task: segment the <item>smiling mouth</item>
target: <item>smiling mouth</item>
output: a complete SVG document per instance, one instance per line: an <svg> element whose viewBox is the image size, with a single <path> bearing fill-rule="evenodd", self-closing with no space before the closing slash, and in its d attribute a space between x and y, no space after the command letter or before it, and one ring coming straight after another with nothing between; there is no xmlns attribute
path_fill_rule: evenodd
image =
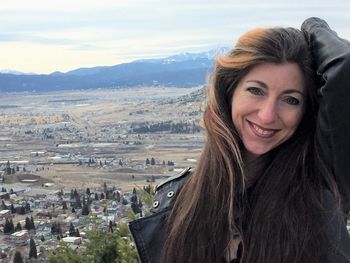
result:
<svg viewBox="0 0 350 263"><path fill-rule="evenodd" d="M248 120L249 125L254 133L255 134L259 137L264 138L270 138L274 136L279 130L280 129L267 129L257 125L249 121Z"/></svg>

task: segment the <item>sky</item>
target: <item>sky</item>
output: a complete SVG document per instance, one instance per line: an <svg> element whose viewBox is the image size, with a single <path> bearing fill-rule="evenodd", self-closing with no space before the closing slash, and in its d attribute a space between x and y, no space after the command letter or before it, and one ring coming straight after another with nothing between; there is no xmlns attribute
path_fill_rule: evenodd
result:
<svg viewBox="0 0 350 263"><path fill-rule="evenodd" d="M113 0L15 0L7 1L0 1L0 70L16 70L16 71L47 74L56 71L66 72L77 68L114 65L140 59L165 57L184 52L200 52L225 46L232 47L240 35L254 27L290 26L300 28L301 23L310 16L317 16L325 19L334 30L342 37L350 39L350 1L346 0L229 0Z"/></svg>

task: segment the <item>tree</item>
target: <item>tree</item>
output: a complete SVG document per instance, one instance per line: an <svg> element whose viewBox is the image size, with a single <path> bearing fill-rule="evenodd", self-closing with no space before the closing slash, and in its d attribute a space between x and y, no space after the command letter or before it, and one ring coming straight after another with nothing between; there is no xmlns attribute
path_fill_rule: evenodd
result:
<svg viewBox="0 0 350 263"><path fill-rule="evenodd" d="M116 194L116 201L119 202L121 201L121 196L119 191L117 191Z"/></svg>
<svg viewBox="0 0 350 263"><path fill-rule="evenodd" d="M18 251L16 251L14 258L13 263L23 263L23 260L20 252Z"/></svg>
<svg viewBox="0 0 350 263"><path fill-rule="evenodd" d="M70 224L69 232L69 236L73 237L76 236L76 231L74 226L71 222Z"/></svg>
<svg viewBox="0 0 350 263"><path fill-rule="evenodd" d="M21 231L22 230L22 226L21 226L20 222L18 222L15 228L16 233L17 231Z"/></svg>
<svg viewBox="0 0 350 263"><path fill-rule="evenodd" d="M149 165L150 163L150 161L147 157L146 161L146 165Z"/></svg>
<svg viewBox="0 0 350 263"><path fill-rule="evenodd" d="M62 208L63 210L67 210L68 209L66 201L63 201L62 204Z"/></svg>
<svg viewBox="0 0 350 263"><path fill-rule="evenodd" d="M76 196L76 206L77 208L81 208L82 206L81 201L79 196L80 195Z"/></svg>
<svg viewBox="0 0 350 263"><path fill-rule="evenodd" d="M151 161L150 165L151 163L151 165L155 165L155 160L152 156Z"/></svg>
<svg viewBox="0 0 350 263"><path fill-rule="evenodd" d="M109 227L108 229L112 234L114 230L113 229L113 223L110 219L109 223Z"/></svg>
<svg viewBox="0 0 350 263"><path fill-rule="evenodd" d="M45 240L45 239L44 235L43 236L42 234L40 239L43 243Z"/></svg>
<svg viewBox="0 0 350 263"><path fill-rule="evenodd" d="M9 161L8 159L6 166L6 174L9 175L11 174L11 166Z"/></svg>
<svg viewBox="0 0 350 263"><path fill-rule="evenodd" d="M86 215L85 216L89 214L90 210L89 212L90 208L89 210L89 205L87 204L85 204L82 209L82 215Z"/></svg>
<svg viewBox="0 0 350 263"><path fill-rule="evenodd" d="M31 215L30 222L31 229L35 230L35 225L33 217Z"/></svg>
<svg viewBox="0 0 350 263"><path fill-rule="evenodd" d="M96 194L95 192L95 200L98 201L99 199L97 192Z"/></svg>
<svg viewBox="0 0 350 263"><path fill-rule="evenodd" d="M4 234L12 234L14 231L14 227L12 219L10 220L9 221L6 217L4 228L3 227Z"/></svg>
<svg viewBox="0 0 350 263"><path fill-rule="evenodd" d="M25 221L25 226L24 226L26 230L27 228L28 232L30 229L31 231L32 225L31 221L28 216L27 218L26 216Z"/></svg>
<svg viewBox="0 0 350 263"><path fill-rule="evenodd" d="M33 238L31 236L30 241L30 247L29 254L29 258L37 258L37 251L35 242Z"/></svg>
<svg viewBox="0 0 350 263"><path fill-rule="evenodd" d="M14 214L16 211L13 204L11 204L10 209L11 209L11 213Z"/></svg>
<svg viewBox="0 0 350 263"><path fill-rule="evenodd" d="M119 166L123 166L123 163L121 159L119 161Z"/></svg>
<svg viewBox="0 0 350 263"><path fill-rule="evenodd" d="M8 208L5 203L3 199L2 201L2 206L1 204L2 209L8 209Z"/></svg>
<svg viewBox="0 0 350 263"><path fill-rule="evenodd" d="M141 212L139 206L139 204L138 199L136 194L136 190L134 188L135 192L135 194L133 191L133 194L130 199L131 204L131 208L135 214L137 214Z"/></svg>
<svg viewBox="0 0 350 263"><path fill-rule="evenodd" d="M80 233L78 229L76 229L76 237L80 237Z"/></svg>
<svg viewBox="0 0 350 263"><path fill-rule="evenodd" d="M91 192L89 188L86 189L86 193L89 197L91 194Z"/></svg>

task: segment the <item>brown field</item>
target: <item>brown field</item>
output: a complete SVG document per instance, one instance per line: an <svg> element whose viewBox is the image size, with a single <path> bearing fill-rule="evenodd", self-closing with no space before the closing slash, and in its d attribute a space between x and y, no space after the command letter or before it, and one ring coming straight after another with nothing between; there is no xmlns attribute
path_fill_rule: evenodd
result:
<svg viewBox="0 0 350 263"><path fill-rule="evenodd" d="M201 117L199 113L203 107L203 99L188 100L187 95L199 89L154 88L146 88L111 90L73 91L64 93L28 94L8 94L0 98L0 163L3 169L8 159L13 167L20 168L14 177L9 178L9 182L13 183L24 178L33 178L38 175L39 181L30 186L41 188L43 183L54 182L52 189L93 188L99 188L105 183L112 184L123 189L128 189L146 184L154 178L154 185L165 177L176 173L182 168L193 166L200 153L204 138L203 132L197 133L170 133L164 132L135 134L130 132L131 124L144 122L155 123L165 121L198 123ZM97 164L102 163L102 167L98 165L79 164L77 161L93 157ZM145 166L146 158L155 158L156 164ZM175 167L163 165L163 160L166 164L169 161L175 162ZM118 165L118 161L122 161L123 165Z"/></svg>

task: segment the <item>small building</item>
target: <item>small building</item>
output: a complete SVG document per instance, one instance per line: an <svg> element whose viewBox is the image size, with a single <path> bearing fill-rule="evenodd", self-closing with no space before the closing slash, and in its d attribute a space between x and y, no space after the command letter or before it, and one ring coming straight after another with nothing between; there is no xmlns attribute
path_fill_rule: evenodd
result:
<svg viewBox="0 0 350 263"><path fill-rule="evenodd" d="M62 238L62 241L67 242L65 243L76 245L80 245L81 243L82 238L80 237L66 237Z"/></svg>
<svg viewBox="0 0 350 263"><path fill-rule="evenodd" d="M0 221L5 219L9 219L12 218L12 215L10 210L1 210L0 213Z"/></svg>
<svg viewBox="0 0 350 263"><path fill-rule="evenodd" d="M11 242L12 242L16 245L27 245L29 237L28 230L20 230L22 231L18 231L12 234L11 235L10 240L11 238Z"/></svg>

